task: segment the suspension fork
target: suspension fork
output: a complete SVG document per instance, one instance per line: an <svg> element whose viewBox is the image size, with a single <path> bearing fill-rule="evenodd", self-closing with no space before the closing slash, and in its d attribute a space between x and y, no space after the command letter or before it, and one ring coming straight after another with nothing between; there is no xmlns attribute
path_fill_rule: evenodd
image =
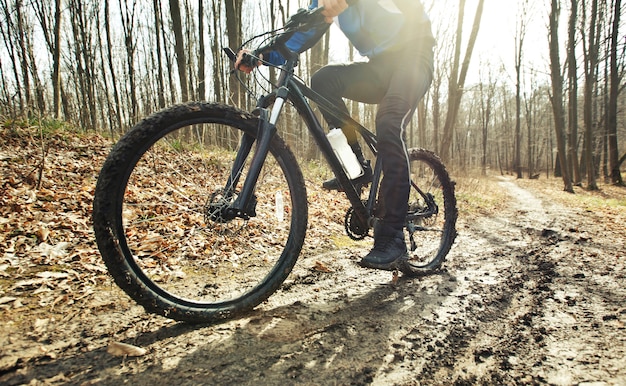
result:
<svg viewBox="0 0 626 386"><path fill-rule="evenodd" d="M259 122L256 139L256 147L251 161L249 170L242 187L241 191L235 201L229 209L231 218L238 217L247 218L255 216L256 199L254 193L256 188L256 184L262 168L269 151L270 144L277 131L276 125L288 94L287 88L282 87L277 90L276 99L270 112L267 108L258 108L259 116ZM240 147L236 157L232 171L227 183L226 195L233 195L234 189L241 175L245 161L251 150L255 140L250 134L245 134L242 138Z"/></svg>

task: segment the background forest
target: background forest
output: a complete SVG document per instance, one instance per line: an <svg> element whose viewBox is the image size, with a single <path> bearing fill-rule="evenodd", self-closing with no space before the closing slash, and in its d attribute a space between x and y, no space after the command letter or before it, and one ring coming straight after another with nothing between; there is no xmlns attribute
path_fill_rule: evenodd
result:
<svg viewBox="0 0 626 386"><path fill-rule="evenodd" d="M626 28L621 0L506 0L507 7L513 9L513 33L496 36L483 31L487 25L504 22L493 17L490 7L503 7L494 0L422 0L432 19L437 42L435 80L413 120L408 140L411 147L424 147L438 152L454 173L511 173L522 179L556 175L563 178L565 190L571 191L574 184L595 190L597 178L622 184L619 168L626 157L626 99L624 95L626 66ZM241 82L229 73L231 65L221 47L237 47L254 35L281 26L289 15L308 3L303 0L273 0L262 2L247 0L170 0L166 2L143 0L82 1L76 0L0 0L0 117L3 122L40 120L67 122L84 130L103 132L117 138L144 116L168 105L191 100L210 100L250 107L274 75L265 69L250 77L241 75ZM305 54L298 70L304 79L328 61L362 60L333 27L323 40ZM283 123L280 130L299 157L314 159L320 157L299 119ZM375 107L353 103L352 112L366 126L373 127ZM475 52L486 42L492 42L493 55Z"/></svg>

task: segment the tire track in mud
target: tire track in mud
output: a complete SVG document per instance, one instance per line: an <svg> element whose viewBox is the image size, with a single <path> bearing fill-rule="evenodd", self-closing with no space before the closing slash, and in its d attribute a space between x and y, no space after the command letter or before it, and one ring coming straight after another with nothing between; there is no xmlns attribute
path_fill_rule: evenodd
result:
<svg viewBox="0 0 626 386"><path fill-rule="evenodd" d="M614 284L608 299L600 299L592 293L594 287L587 285L571 287L571 280L586 276L573 266L576 257L597 254L580 247L588 238L578 235L577 224L581 220L569 215L569 211L555 205L546 208L541 201L511 182L503 181L502 185L516 199L498 218L484 218L465 226L455 249L461 253L453 255L447 267L465 278L457 289L460 293L451 293L449 308L461 308L460 314L438 320L446 328L434 338L420 333L422 342L434 339L436 344L428 346L428 364L417 374L412 382L404 379L402 383L429 384L574 384L581 382L606 382L619 385L624 382L624 328L623 289L625 284L622 265L621 286ZM584 303L577 308L572 294ZM622 343L611 351L610 341ZM467 294L466 299L453 300L462 294ZM597 313L595 317L586 310L590 308ZM402 339L416 339L409 334Z"/></svg>
<svg viewBox="0 0 626 386"><path fill-rule="evenodd" d="M426 362L421 371L412 371L413 381L405 378L400 383L431 384L508 384L541 382L542 378L527 369L541 365L543 358L541 343L545 331L535 325L535 321L541 314L544 301L551 295L550 284L554 275L554 264L544 259L553 244L551 232L543 227L548 219L540 201L517 189L515 185L504 182L503 186L517 198L507 211L496 218L481 218L462 229L454 252L446 265L449 271L457 272L459 287L443 303L436 321L440 330L435 336L427 329L416 328L401 339L413 341L426 348L422 354ZM517 209L523 204L526 210Z"/></svg>
<svg viewBox="0 0 626 386"><path fill-rule="evenodd" d="M541 365L543 358L541 341L546 332L536 325L536 319L541 316L544 301L552 294L550 284L555 273L553 263L545 261L542 257L547 251L544 242L539 239L528 242L529 251L520 251L518 247L498 248L489 253L484 249L481 267L472 267L469 263L465 269L468 296L449 307L460 307L463 311L457 318L439 321L448 327L448 336L443 337L435 347L443 348L432 357L431 365L417 377L441 384L525 384L542 381L528 368Z"/></svg>

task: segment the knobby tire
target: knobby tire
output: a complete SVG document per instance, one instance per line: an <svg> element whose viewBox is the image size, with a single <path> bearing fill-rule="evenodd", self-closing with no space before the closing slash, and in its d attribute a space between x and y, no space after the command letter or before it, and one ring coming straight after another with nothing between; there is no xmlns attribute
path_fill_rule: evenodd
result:
<svg viewBox="0 0 626 386"><path fill-rule="evenodd" d="M149 312L159 314L172 319L191 322L215 322L244 314L265 300L276 291L290 273L301 251L307 225L307 196L303 176L294 155L277 134L271 142L270 151L257 184L255 215L248 219L221 220L208 209L223 201L231 202L237 198L224 194L226 181L232 167L233 155L241 137L245 133L256 136L258 119L249 113L227 105L194 102L165 109L143 120L119 140L104 163L98 179L94 200L93 217L96 240L105 263L116 284ZM245 180L245 169L239 185Z"/></svg>

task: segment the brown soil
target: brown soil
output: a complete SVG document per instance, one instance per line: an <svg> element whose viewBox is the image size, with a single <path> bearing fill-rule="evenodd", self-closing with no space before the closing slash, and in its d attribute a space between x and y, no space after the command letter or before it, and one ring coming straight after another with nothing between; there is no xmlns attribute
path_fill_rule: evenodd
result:
<svg viewBox="0 0 626 386"><path fill-rule="evenodd" d="M362 269L356 264L372 240L356 243L343 236L341 222L347 203L316 188L321 179L309 180L309 195L321 195L314 202L337 202L336 211L322 216L324 210L313 208L303 256L282 288L248 316L219 324L202 326L179 323L145 313L113 284L98 256L88 215L96 172L110 145L100 137L55 136L43 142L20 131L5 131L0 142L0 159L2 169L0 235L0 384L152 385L238 384L311 384L440 385L498 384L609 385L626 384L626 227L625 190L604 185L601 194L578 190L574 197L561 191L557 180L546 182L500 178L479 182L503 202L483 204L464 198L460 181L459 236L441 272L424 278L394 280L391 273ZM116 356L107 351L116 341L133 345L138 356Z"/></svg>

